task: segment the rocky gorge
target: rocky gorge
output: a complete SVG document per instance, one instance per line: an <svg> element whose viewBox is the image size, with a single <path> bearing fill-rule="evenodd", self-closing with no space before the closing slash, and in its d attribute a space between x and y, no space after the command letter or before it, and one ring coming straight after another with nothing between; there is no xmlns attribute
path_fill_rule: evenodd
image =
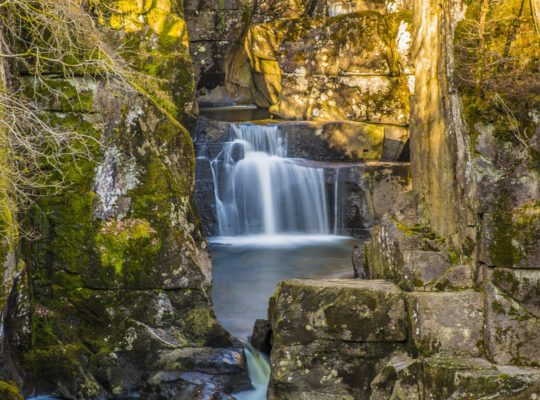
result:
<svg viewBox="0 0 540 400"><path fill-rule="evenodd" d="M250 388L244 344L225 329L214 294L229 296L212 275L220 256L207 238L226 236L310 234L359 237L346 277L328 274L280 281L269 300L266 320L257 321L251 342L269 356L268 398L288 400L347 399L393 400L464 399L537 399L540 395L540 98L540 2L534 0L124 0L13 0L0 3L0 190L1 267L0 398L10 400L50 394L69 399L228 399ZM235 117L237 110L255 108L257 112ZM251 268L263 263L248 257Z"/></svg>

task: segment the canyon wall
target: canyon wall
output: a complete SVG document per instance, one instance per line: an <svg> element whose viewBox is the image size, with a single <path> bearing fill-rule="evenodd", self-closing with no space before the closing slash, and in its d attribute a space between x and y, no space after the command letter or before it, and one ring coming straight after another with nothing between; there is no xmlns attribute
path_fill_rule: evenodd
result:
<svg viewBox="0 0 540 400"><path fill-rule="evenodd" d="M20 226L29 235L21 237L20 246L7 241L13 212L2 179L2 289L0 298L4 307L2 378L16 382L26 395L56 393L65 398L106 398L144 392L144 398L196 398L212 392L237 390L249 386L241 346L216 322L210 298L211 268L206 241L193 205L194 157L192 141L182 123L190 124L196 111L192 62L188 51L189 41L180 1L140 1L92 2L84 18L92 18L99 30L94 33L118 52L131 70L127 75L107 76L106 71L66 69L61 64L47 63L39 73L32 73L22 64L14 64L9 75L28 101L41 111L39 115L53 129L73 135L84 153L61 154L61 168L47 173L44 185L38 188L34 202L20 219ZM80 55L90 61L98 53ZM15 265L19 270L13 279Z"/></svg>

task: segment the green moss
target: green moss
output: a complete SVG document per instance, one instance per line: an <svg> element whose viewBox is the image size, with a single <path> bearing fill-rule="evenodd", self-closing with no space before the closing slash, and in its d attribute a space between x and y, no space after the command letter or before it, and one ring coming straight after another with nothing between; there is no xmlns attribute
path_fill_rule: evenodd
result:
<svg viewBox="0 0 540 400"><path fill-rule="evenodd" d="M80 374L81 363L79 359L89 352L79 345L68 344L66 345L58 345L45 348L35 349L25 355L25 360L32 368L35 378L47 380L68 379L76 379Z"/></svg>
<svg viewBox="0 0 540 400"><path fill-rule="evenodd" d="M8 382L0 381L0 398L3 400L23 400L23 396L22 395L17 387L14 382Z"/></svg>
<svg viewBox="0 0 540 400"><path fill-rule="evenodd" d="M511 267L519 263L527 253L533 250L540 236L540 206L533 204L516 209L511 212L503 211L498 211L493 218L494 231L492 243L490 241L489 252L493 265L504 267Z"/></svg>
<svg viewBox="0 0 540 400"><path fill-rule="evenodd" d="M93 112L94 96L92 86L98 84L90 78L86 78L89 87L80 88L76 79L45 78L38 82L34 78L26 77L23 81L25 95L29 98L34 98L40 103L45 103L48 110L54 110L66 112Z"/></svg>
<svg viewBox="0 0 540 400"><path fill-rule="evenodd" d="M123 220L111 220L106 222L98 232L95 238L96 245L102 267L111 268L118 275L122 275L129 271L136 272L144 269L145 265L154 258L161 247L161 241L157 232L146 219L125 219Z"/></svg>
<svg viewBox="0 0 540 400"><path fill-rule="evenodd" d="M499 301L495 300L491 303L491 307L494 312L498 314L506 315L507 313L505 309L501 303Z"/></svg>

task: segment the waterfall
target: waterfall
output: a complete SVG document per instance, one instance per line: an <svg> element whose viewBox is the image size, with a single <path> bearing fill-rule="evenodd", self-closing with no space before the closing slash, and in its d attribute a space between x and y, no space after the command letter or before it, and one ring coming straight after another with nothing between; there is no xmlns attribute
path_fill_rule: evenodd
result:
<svg viewBox="0 0 540 400"><path fill-rule="evenodd" d="M230 141L210 164L213 176L216 210L220 236L234 236L252 234L260 234L273 235L287 233L330 234L324 171L322 168L315 168L300 164L297 160L287 157L287 143L278 127L248 124L232 124Z"/></svg>
<svg viewBox="0 0 540 400"><path fill-rule="evenodd" d="M267 398L267 390L271 371L268 359L261 353L256 350L250 345L246 344L244 350L248 367L249 378L253 387L253 390L244 391L233 395L237 400L262 400Z"/></svg>
<svg viewBox="0 0 540 400"><path fill-rule="evenodd" d="M335 170L334 179L334 224L333 231L334 235L338 235L339 224L338 226L339 208L339 199L340 201L339 192L339 176L340 168L336 168Z"/></svg>

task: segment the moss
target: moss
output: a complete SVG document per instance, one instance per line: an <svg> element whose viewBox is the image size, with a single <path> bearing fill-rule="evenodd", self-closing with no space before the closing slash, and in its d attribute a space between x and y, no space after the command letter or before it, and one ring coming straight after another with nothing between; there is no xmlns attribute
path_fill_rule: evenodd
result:
<svg viewBox="0 0 540 400"><path fill-rule="evenodd" d="M0 381L0 398L2 398L2 400L23 400L23 396L22 395L17 387L14 382L10 382Z"/></svg>
<svg viewBox="0 0 540 400"><path fill-rule="evenodd" d="M498 211L493 218L492 222L494 227L493 238L489 245L489 252L493 265L504 267L511 267L518 264L529 252L533 250L540 236L540 207L536 204L531 204L515 209L511 212L503 211Z"/></svg>
<svg viewBox="0 0 540 400"><path fill-rule="evenodd" d="M94 108L94 92L93 86L98 84L90 79L92 78L84 78L88 82L87 87L78 87L82 79L80 78L65 79L55 78L44 78L38 82L32 77L27 77L23 79L24 94L28 97L36 99L38 103L44 103L46 109L51 111L74 112L92 112Z"/></svg>
<svg viewBox="0 0 540 400"><path fill-rule="evenodd" d="M80 358L89 353L80 345L66 344L68 345L58 345L45 348L35 349L25 355L25 359L28 364L32 366L32 370L35 378L39 380L74 379L80 376L81 367Z"/></svg>
<svg viewBox="0 0 540 400"><path fill-rule="evenodd" d="M498 301L496 300L491 303L491 307L494 312L498 314L506 315L507 313L505 309L501 303Z"/></svg>
<svg viewBox="0 0 540 400"><path fill-rule="evenodd" d="M125 273L129 271L137 271L141 270L154 258L161 247L161 241L156 231L146 219L125 219L121 221L117 220L107 221L98 232L95 238L96 245L100 259L101 266L107 268L112 268L116 274L121 275ZM123 268L126 267L127 271Z"/></svg>

